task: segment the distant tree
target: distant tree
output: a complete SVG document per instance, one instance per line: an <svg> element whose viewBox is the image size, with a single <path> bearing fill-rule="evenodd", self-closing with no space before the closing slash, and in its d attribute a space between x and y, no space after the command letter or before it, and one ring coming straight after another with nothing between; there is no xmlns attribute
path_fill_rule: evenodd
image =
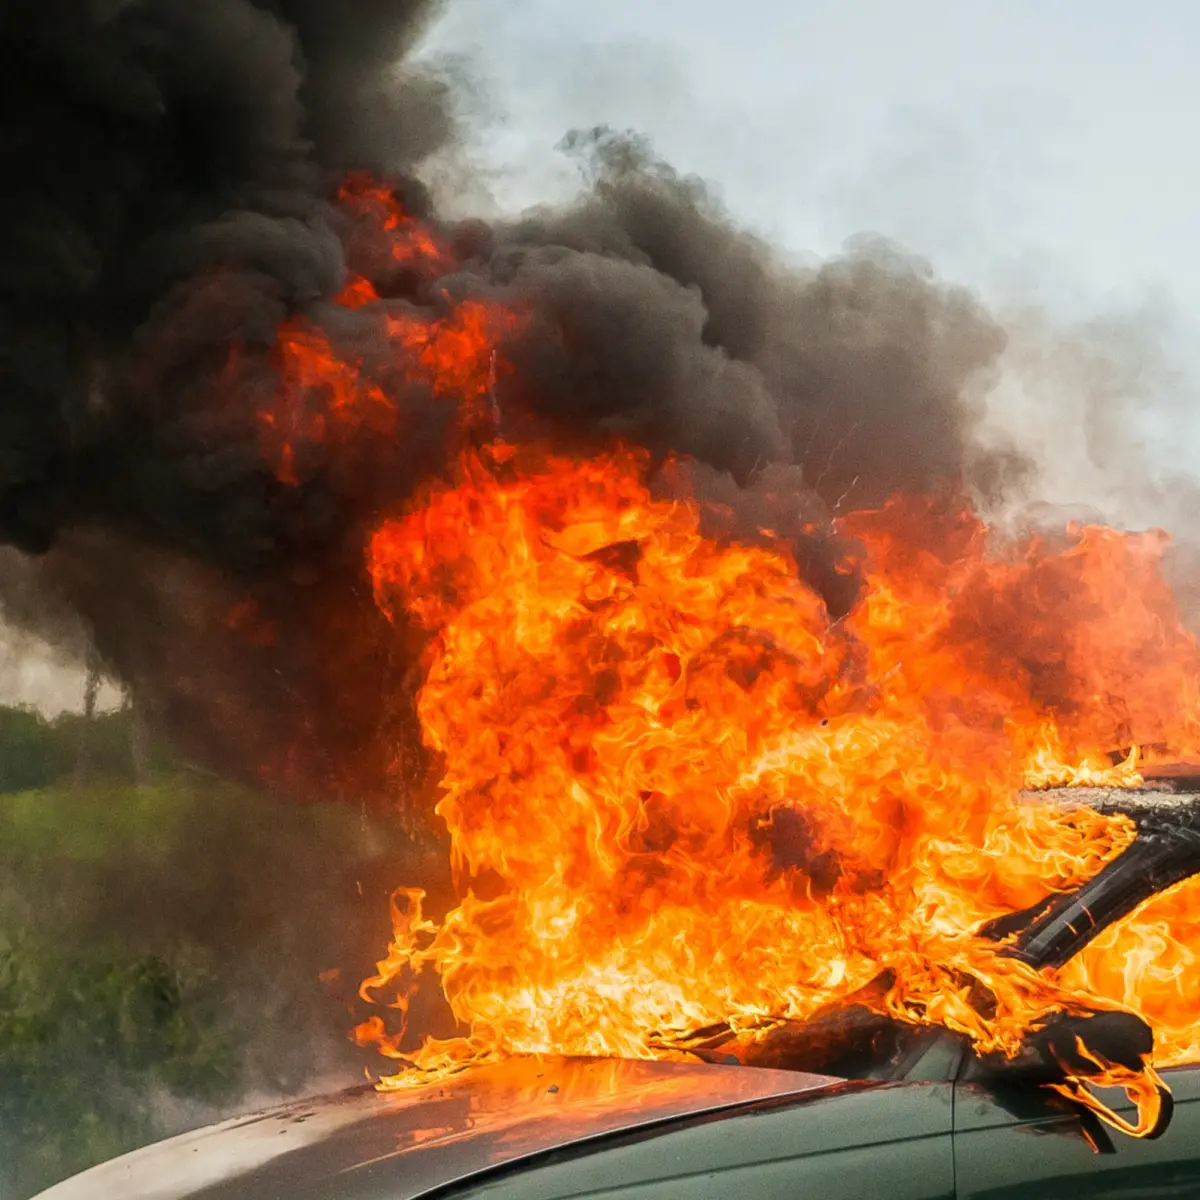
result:
<svg viewBox="0 0 1200 1200"><path fill-rule="evenodd" d="M142 708L135 695L130 689L125 691L124 711L128 714L130 756L134 780L138 784L144 784L150 775L151 765L151 750L150 739Z"/></svg>
<svg viewBox="0 0 1200 1200"><path fill-rule="evenodd" d="M93 727L98 696L102 680L102 671L100 658L94 649L89 649L87 658L83 713L84 719L79 726L79 738L75 774L76 784L83 785L90 781L92 770L92 756L94 736Z"/></svg>
<svg viewBox="0 0 1200 1200"><path fill-rule="evenodd" d="M61 739L53 728L37 713L29 709L0 707L0 792L17 792L43 787L70 769L62 757Z"/></svg>

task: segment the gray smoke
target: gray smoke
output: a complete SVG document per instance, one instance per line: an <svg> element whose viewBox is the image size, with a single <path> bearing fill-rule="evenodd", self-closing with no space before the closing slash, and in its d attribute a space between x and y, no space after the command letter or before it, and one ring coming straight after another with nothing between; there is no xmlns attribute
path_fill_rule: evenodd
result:
<svg viewBox="0 0 1200 1200"><path fill-rule="evenodd" d="M507 223L440 222L420 181L421 163L458 136L453 94L446 81L405 61L438 6L428 3L260 0L14 0L0 17L0 541L39 557L37 584L84 623L106 663L186 752L287 792L368 797L396 791L396 759L410 784L421 777L411 738L412 655L375 611L361 562L364 533L444 462L446 406L390 369L377 313L332 304L350 269L371 279L385 307L437 316L452 296L497 298L530 314L501 349L517 371L497 392L507 429L586 448L616 437L697 458L690 485L722 536L754 535L768 519L837 615L852 605L858 583L842 571L830 514L875 505L896 491L979 488L996 494L1024 470L1015 453L976 449L977 383L1005 344L1002 331L973 298L888 244L865 242L815 270L786 267L768 246L738 229L698 182L678 176L635 138L597 129L567 139L588 173L577 202ZM322 327L336 347L372 368L398 403L396 431L307 448L298 484L281 484L262 452L258 419L279 388L272 353L280 321L298 314ZM435 282L413 277L357 239L334 197L346 170L367 168L384 176L410 213L428 219L454 251L456 265Z"/></svg>

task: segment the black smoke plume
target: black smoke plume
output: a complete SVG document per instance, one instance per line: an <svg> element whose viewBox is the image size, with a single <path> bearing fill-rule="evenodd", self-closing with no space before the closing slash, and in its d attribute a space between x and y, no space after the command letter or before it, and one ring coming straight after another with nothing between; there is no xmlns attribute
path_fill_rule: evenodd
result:
<svg viewBox="0 0 1200 1200"><path fill-rule="evenodd" d="M597 130L567 139L587 169L578 201L502 224L440 222L420 178L422 163L457 137L453 94L445 82L407 59L438 6L413 0L8 0L0 26L0 540L37 559L38 587L82 618L104 660L181 748L224 769L303 795L384 796L411 754L412 657L375 611L361 560L365 532L443 464L445 412L415 385L404 388L394 437L363 437L307 457L299 481L285 485L264 457L257 418L279 386L272 354L280 321L301 315L362 361L380 354L371 318L332 303L352 268L370 277L386 304L437 315L451 297L485 296L530 314L504 349L520 388L497 398L529 427L573 445L618 436L699 460L689 486L713 504L719 534L770 527L786 538L835 615L852 605L858 582L845 573L831 515L877 504L898 489L1002 488L1020 460L973 450L972 383L1002 349L1003 334L973 299L889 246L866 242L819 268L794 268L732 223L699 183L676 175L635 139ZM455 249L456 266L438 281L408 277L356 245L335 193L347 170L373 170Z"/></svg>

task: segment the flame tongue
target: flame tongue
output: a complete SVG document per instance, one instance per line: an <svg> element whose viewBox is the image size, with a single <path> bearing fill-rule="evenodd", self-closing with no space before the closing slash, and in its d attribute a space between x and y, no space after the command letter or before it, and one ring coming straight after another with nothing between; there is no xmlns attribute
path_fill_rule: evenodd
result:
<svg viewBox="0 0 1200 1200"><path fill-rule="evenodd" d="M463 455L454 481L427 489L405 517L382 525L370 544L370 567L384 611L414 619L431 632L419 711L426 741L443 763L440 805L466 894L441 921L424 916L419 891L398 897L393 948L365 994L433 969L467 1037L426 1044L404 1060L436 1070L511 1052L660 1056L691 1031L725 1021L737 1029L808 1017L887 972L877 1008L907 1021L958 1029L984 1051L1017 1054L1027 1033L1058 1013L1095 1007L1089 993L1040 974L971 932L985 922L1085 880L1133 838L1126 818L1012 803L1028 772L1102 773L1100 751L1125 729L1126 714L1042 702L1027 672L1013 676L1004 643L986 655L988 627L970 616L999 598L1035 623L1059 620L1055 688L1090 687L1099 672L1140 652L1138 639L1167 636L1195 662L1195 646L1176 624L1161 628L1154 602L1116 614L1097 602L1056 617L1046 578L1078 591L1122 584L1148 559L1144 541L1079 531L1062 551L1035 543L989 558L981 525L966 521L967 545L951 563L906 560L888 541L894 511L856 522L872 553L871 596L849 622L833 624L783 549L716 544L701 535L696 506L652 496L643 455L618 449L585 461L507 445ZM1165 705L1150 723L1158 739L1172 722L1187 735L1191 714ZM376 1022L358 1032L400 1054ZM1082 754L1083 770L1053 755Z"/></svg>

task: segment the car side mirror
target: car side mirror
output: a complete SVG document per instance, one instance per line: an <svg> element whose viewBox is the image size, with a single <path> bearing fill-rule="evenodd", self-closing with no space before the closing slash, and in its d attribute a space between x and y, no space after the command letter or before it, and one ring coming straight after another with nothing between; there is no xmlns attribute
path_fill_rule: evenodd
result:
<svg viewBox="0 0 1200 1200"><path fill-rule="evenodd" d="M968 1072L967 1078L1025 1087L1047 1086L1088 1110L1117 1130L1141 1138L1157 1138L1167 1130L1173 1111L1172 1095L1149 1064L1153 1049L1153 1031L1139 1016L1123 1011L1100 1011L1083 1014L1060 1014L1026 1036L1021 1054L1011 1059L1002 1055L980 1056ZM1138 1107L1138 1121L1132 1124L1118 1115L1093 1092L1094 1087L1122 1087Z"/></svg>

